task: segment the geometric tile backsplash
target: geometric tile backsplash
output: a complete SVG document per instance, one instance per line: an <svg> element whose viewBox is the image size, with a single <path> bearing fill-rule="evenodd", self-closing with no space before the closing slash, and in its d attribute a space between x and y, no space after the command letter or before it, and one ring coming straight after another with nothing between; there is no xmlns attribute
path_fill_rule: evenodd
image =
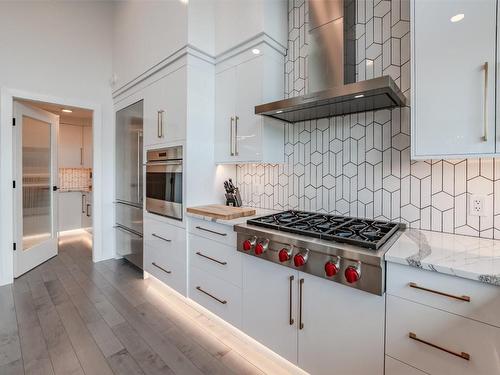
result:
<svg viewBox="0 0 500 375"><path fill-rule="evenodd" d="M487 158L477 159L410 161L410 108L406 107L329 118L285 125L285 163L279 165L245 164L237 165L237 181L245 205L264 208L306 210L403 222L415 228L490 238L500 238L500 159ZM389 74L409 99L410 77L409 0L378 1L357 0L356 46L357 50L357 81ZM307 19L307 3L303 0L289 0L289 29L288 52L285 65L285 97L291 97L307 93ZM487 217L468 216L468 200L472 194L486 195Z"/></svg>

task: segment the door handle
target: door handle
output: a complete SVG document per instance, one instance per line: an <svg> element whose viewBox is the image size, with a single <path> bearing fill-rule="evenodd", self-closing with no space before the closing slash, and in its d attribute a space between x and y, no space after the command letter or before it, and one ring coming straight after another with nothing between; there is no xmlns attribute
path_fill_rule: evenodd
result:
<svg viewBox="0 0 500 375"><path fill-rule="evenodd" d="M80 165L83 165L83 148L80 148L80 160L81 158L80 162Z"/></svg>
<svg viewBox="0 0 500 375"><path fill-rule="evenodd" d="M165 111L163 110L158 110L157 113L157 132L158 138L163 138L164 134L163 133L163 115Z"/></svg>
<svg viewBox="0 0 500 375"><path fill-rule="evenodd" d="M210 297L218 302L222 304L227 304L227 300L222 300L216 297L210 293L204 290L199 286L196 286L196 289L201 292Z"/></svg>
<svg viewBox="0 0 500 375"><path fill-rule="evenodd" d="M81 209L82 213L85 213L85 207L84 209L86 202L86 195L84 194L82 194Z"/></svg>
<svg viewBox="0 0 500 375"><path fill-rule="evenodd" d="M293 283L294 277L292 274L289 278L289 325L293 325L294 324L294 320L292 316L292 309L293 287Z"/></svg>
<svg viewBox="0 0 500 375"><path fill-rule="evenodd" d="M156 234L157 233L152 233L152 236L162 240L166 242L172 242L172 240L168 239Z"/></svg>
<svg viewBox="0 0 500 375"><path fill-rule="evenodd" d="M303 296L303 288L304 280L303 278L299 280L299 328L301 331L304 327L302 314Z"/></svg>
<svg viewBox="0 0 500 375"><path fill-rule="evenodd" d="M142 196L140 190L140 175L141 161L141 157L142 150L140 146L140 139L142 135L142 134L139 130L137 133L137 202L140 203L142 202Z"/></svg>
<svg viewBox="0 0 500 375"><path fill-rule="evenodd" d="M422 339L418 337L415 333L411 332L409 332L408 337L411 339L437 349L445 352L458 357L469 361L470 359L470 354L465 352L457 352L447 349L443 347Z"/></svg>
<svg viewBox="0 0 500 375"><path fill-rule="evenodd" d="M234 117L231 117L230 120L230 156L234 156L234 144L233 135L234 137L233 131Z"/></svg>
<svg viewBox="0 0 500 375"><path fill-rule="evenodd" d="M171 271L170 271L158 265L157 263L153 262L152 261L152 265L159 269L168 274L170 274L173 272Z"/></svg>
<svg viewBox="0 0 500 375"><path fill-rule="evenodd" d="M89 213L90 204L87 204L86 207L86 216L89 217L92 215Z"/></svg>

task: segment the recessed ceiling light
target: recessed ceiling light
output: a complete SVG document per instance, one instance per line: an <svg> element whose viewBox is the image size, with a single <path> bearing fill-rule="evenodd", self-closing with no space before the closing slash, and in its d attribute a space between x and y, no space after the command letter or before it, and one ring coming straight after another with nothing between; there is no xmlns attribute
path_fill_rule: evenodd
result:
<svg viewBox="0 0 500 375"><path fill-rule="evenodd" d="M364 94L361 94L354 96L354 98L360 98L364 97Z"/></svg>
<svg viewBox="0 0 500 375"><path fill-rule="evenodd" d="M62 109L62 112L68 113L72 113L73 111L69 109Z"/></svg>
<svg viewBox="0 0 500 375"><path fill-rule="evenodd" d="M455 15L450 18L450 21L454 23L457 22L458 22L464 19L465 15L461 13Z"/></svg>
<svg viewBox="0 0 500 375"><path fill-rule="evenodd" d="M253 50L252 48L252 53L256 55L260 54L261 51L259 49L255 48Z"/></svg>
<svg viewBox="0 0 500 375"><path fill-rule="evenodd" d="M280 110L276 111L276 115L277 114L283 113L283 110Z"/></svg>

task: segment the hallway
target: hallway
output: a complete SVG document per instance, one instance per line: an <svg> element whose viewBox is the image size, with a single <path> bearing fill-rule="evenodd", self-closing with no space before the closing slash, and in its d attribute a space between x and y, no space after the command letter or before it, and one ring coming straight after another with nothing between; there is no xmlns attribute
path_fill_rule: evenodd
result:
<svg viewBox="0 0 500 375"><path fill-rule="evenodd" d="M131 374L287 374L298 370L250 339L201 313L183 300L152 280L143 280L137 270L124 261L112 260L92 264L90 247L80 238L65 238L60 244L59 255L19 278L12 285L0 287L0 374Z"/></svg>

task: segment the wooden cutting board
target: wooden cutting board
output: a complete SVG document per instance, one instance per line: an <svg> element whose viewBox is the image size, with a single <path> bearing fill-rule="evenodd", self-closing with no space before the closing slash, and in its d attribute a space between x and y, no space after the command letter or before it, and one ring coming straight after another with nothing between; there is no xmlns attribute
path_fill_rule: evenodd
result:
<svg viewBox="0 0 500 375"><path fill-rule="evenodd" d="M226 220L230 220L242 217L251 216L256 214L256 210L252 208L238 207L233 207L222 205L216 204L211 205L192 207L187 208L187 212L199 215L206 216L218 219Z"/></svg>

